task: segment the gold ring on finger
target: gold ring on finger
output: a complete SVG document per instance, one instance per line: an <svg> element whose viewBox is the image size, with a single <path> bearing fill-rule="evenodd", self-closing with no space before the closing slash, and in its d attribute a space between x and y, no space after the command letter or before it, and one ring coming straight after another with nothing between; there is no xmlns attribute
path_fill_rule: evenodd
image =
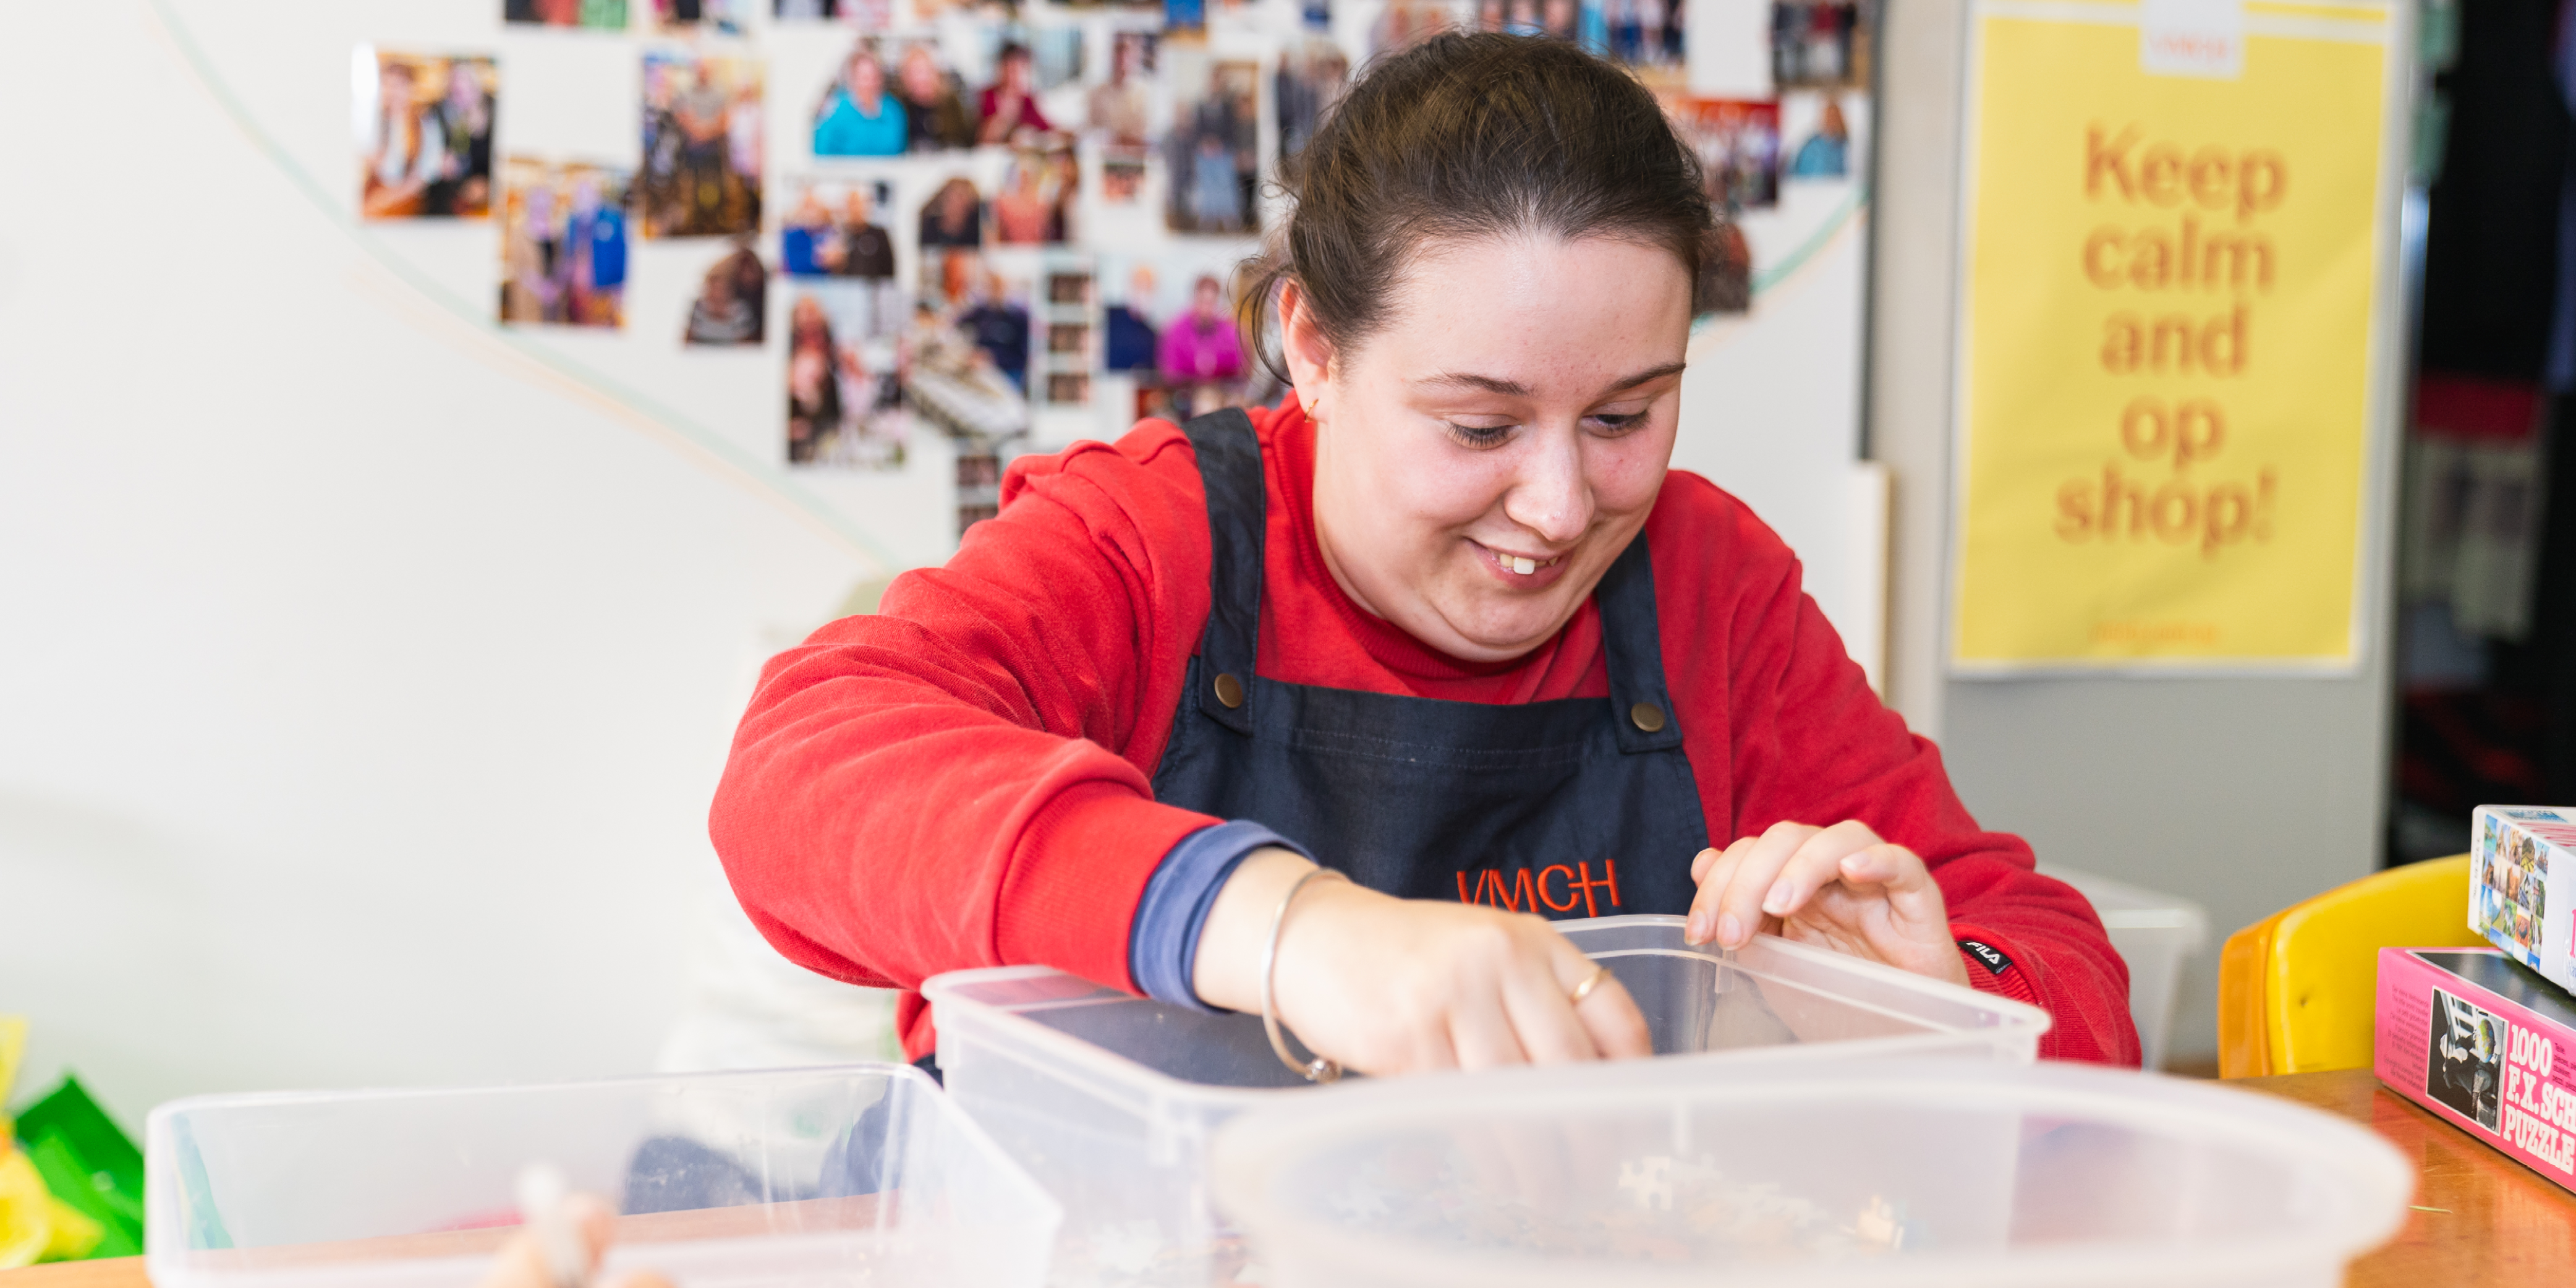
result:
<svg viewBox="0 0 2576 1288"><path fill-rule="evenodd" d="M1572 989L1570 996L1570 1004L1578 1009L1588 997L1610 973L1608 966L1596 964L1591 972Z"/></svg>

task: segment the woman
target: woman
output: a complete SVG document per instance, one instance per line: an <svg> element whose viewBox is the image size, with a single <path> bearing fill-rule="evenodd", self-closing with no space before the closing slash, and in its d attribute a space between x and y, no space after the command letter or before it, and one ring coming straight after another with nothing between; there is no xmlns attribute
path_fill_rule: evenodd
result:
<svg viewBox="0 0 2576 1288"><path fill-rule="evenodd" d="M1121 441L1013 463L999 517L975 527L948 565L897 578L876 614L837 621L766 667L710 818L714 841L750 917L791 960L848 981L912 988L931 973L975 965L1039 962L1181 1005L1259 1011L1274 947L1277 1017L1321 1057L1374 1074L1647 1054L1636 1004L1542 918L1686 913L1688 939L1732 948L1767 930L1947 981L2034 1000L2056 1015L2043 1055L2135 1062L2124 969L2083 897L2034 872L2026 844L1976 828L1944 778L1936 751L1882 707L1798 581L1796 560L1746 508L1698 477L1667 472L1709 210L1694 164L1649 94L1617 68L1559 42L1451 33L1379 62L1327 117L1286 182L1294 214L1244 300L1274 312L1290 394L1274 409L1139 426ZM934 1047L925 1008L909 995L899 1010L914 1057Z"/></svg>
<svg viewBox="0 0 2576 1288"><path fill-rule="evenodd" d="M976 129L954 79L939 67L928 45L916 43L907 47L899 60L900 96L907 113L909 150L925 151L972 146Z"/></svg>
<svg viewBox="0 0 2576 1288"><path fill-rule="evenodd" d="M887 91L884 73L872 50L863 44L849 55L841 82L833 88L817 117L812 140L812 152L818 156L895 156L906 151L909 129L904 105Z"/></svg>
<svg viewBox="0 0 2576 1288"><path fill-rule="evenodd" d="M715 263L703 276L701 293L693 303L684 328L684 344L706 346L734 346L759 344L762 319L740 292L743 279L738 259L751 253L744 248Z"/></svg>
<svg viewBox="0 0 2576 1288"><path fill-rule="evenodd" d="M478 218L488 213L493 115L476 60L459 59L449 61L446 96L423 115L423 129L437 133L444 153L438 178L427 185L422 197L422 214Z"/></svg>
<svg viewBox="0 0 2576 1288"><path fill-rule="evenodd" d="M1054 128L1037 104L1033 55L1026 46L1006 42L997 53L997 82L983 90L978 101L979 128L976 141L988 145L1014 142L1026 135L1049 133Z"/></svg>
<svg viewBox="0 0 2576 1288"><path fill-rule="evenodd" d="M1041 189L1038 157L1028 156L1014 163L1002 190L993 200L994 238L997 244L1035 245L1050 241L1053 207Z"/></svg>
<svg viewBox="0 0 2576 1288"><path fill-rule="evenodd" d="M979 195L970 180L961 175L947 179L921 210L917 243L924 248L979 247L982 241L982 207Z"/></svg>
<svg viewBox="0 0 2576 1288"><path fill-rule="evenodd" d="M1202 274L1194 285L1191 310L1163 331L1159 345L1159 365L1162 379L1169 388L1188 390L1201 386L1230 384L1242 376L1245 362L1239 331L1225 311L1222 286L1214 276ZM1190 405L1200 405L1194 397Z"/></svg>
<svg viewBox="0 0 2576 1288"><path fill-rule="evenodd" d="M799 296L791 309L788 429L789 462L795 464L811 463L840 426L842 407L836 370L837 348L827 315L816 296Z"/></svg>
<svg viewBox="0 0 2576 1288"><path fill-rule="evenodd" d="M416 76L410 63L380 59L378 102L373 113L371 139L365 155L361 208L364 219L411 218L424 213L425 192L446 166L443 132L427 126L423 108L415 102Z"/></svg>

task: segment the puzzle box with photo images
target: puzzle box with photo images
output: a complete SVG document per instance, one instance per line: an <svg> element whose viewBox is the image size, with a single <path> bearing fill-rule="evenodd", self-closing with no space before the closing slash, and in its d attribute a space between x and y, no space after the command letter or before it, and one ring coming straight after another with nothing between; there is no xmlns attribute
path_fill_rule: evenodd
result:
<svg viewBox="0 0 2576 1288"><path fill-rule="evenodd" d="M2378 953L2374 1071L2383 1084L2558 1184L2576 1191L2576 1001L2496 948L2390 948Z"/></svg>
<svg viewBox="0 0 2576 1288"><path fill-rule="evenodd" d="M2473 812L2469 926L2508 955L2565 989L2576 990L2576 859L2576 808L2486 805Z"/></svg>

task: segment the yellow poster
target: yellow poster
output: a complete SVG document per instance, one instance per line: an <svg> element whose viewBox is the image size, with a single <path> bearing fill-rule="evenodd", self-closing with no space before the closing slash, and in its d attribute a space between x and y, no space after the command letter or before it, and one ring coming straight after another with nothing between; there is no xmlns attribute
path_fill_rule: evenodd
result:
<svg viewBox="0 0 2576 1288"><path fill-rule="evenodd" d="M2396 15L2366 0L2289 4L2204 0L1987 0L1978 6L1968 153L1952 656L1956 671L2348 667L2360 650L2356 608L2373 415L2374 306L2383 303L2385 112Z"/></svg>

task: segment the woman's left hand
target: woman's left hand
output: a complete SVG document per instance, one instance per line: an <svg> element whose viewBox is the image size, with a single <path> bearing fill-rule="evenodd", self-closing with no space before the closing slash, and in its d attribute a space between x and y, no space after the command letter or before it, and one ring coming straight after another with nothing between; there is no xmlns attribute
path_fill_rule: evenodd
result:
<svg viewBox="0 0 2576 1288"><path fill-rule="evenodd" d="M1951 938L1943 895L1921 859L1903 846L1883 841L1865 823L1847 821L1825 828L1782 821L1757 837L1740 838L1724 850L1702 850L1691 867L1698 888L1684 933L1687 943L1739 948L1759 930L1965 986L1970 983L1958 947Z"/></svg>

